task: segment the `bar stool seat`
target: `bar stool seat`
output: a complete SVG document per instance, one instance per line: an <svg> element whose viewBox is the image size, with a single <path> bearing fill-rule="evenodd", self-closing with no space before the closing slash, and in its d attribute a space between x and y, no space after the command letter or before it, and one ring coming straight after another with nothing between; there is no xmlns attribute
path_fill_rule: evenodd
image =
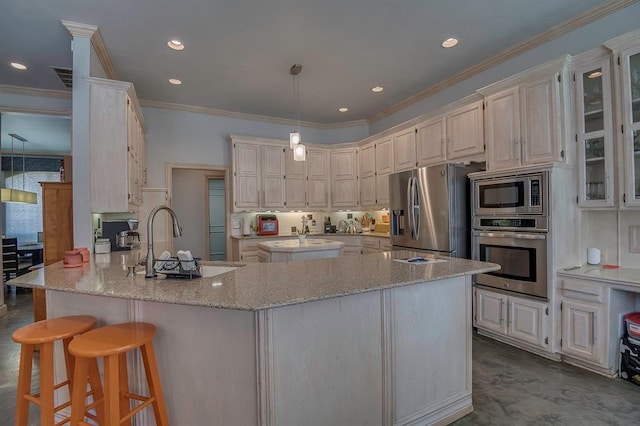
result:
<svg viewBox="0 0 640 426"><path fill-rule="evenodd" d="M70 401L54 407L54 391L66 385L71 396L73 388L74 360L68 350L69 345L75 336L86 332L94 327L97 321L93 316L80 315L55 318L41 321L25 326L15 331L12 336L13 340L21 346L20 364L17 391L15 424L18 426L27 425L28 419L28 407L30 402L40 406L41 415L40 425L55 425L55 413L71 405ZM54 385L54 342L62 340L67 376L67 380ZM87 375L91 371L89 379L91 386L91 391L87 394L85 383L84 393L92 396L94 400L102 398L102 394L97 363L88 366ZM31 381L34 351L38 344L40 351L40 393L31 394ZM98 413L97 417L90 414L87 416L97 421L102 413Z"/></svg>
<svg viewBox="0 0 640 426"><path fill-rule="evenodd" d="M133 416L149 405L153 406L156 425L161 426L169 424L152 341L157 329L154 325L140 322L131 322L102 327L92 330L73 340L69 346L69 352L76 357L74 391L72 398L72 425L83 424L84 395L80 390L87 382L82 380L87 376L88 361L103 356L104 380L104 402L105 424L111 426L130 423ZM140 347L150 396L143 396L129 392L126 353ZM134 408L130 409L130 399L142 402Z"/></svg>

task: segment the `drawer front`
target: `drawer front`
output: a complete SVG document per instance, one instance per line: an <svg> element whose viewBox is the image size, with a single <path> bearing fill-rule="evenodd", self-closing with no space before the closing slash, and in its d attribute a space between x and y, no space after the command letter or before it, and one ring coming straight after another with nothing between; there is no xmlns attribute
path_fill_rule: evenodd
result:
<svg viewBox="0 0 640 426"><path fill-rule="evenodd" d="M600 303L604 302L605 296L605 291L604 286L593 282L562 278L561 281L561 291L563 296L568 298L593 302Z"/></svg>
<svg viewBox="0 0 640 426"><path fill-rule="evenodd" d="M242 240L240 244L241 249L240 250L244 252L245 251L257 251L258 249L258 244L262 241L259 239L251 239L247 240Z"/></svg>
<svg viewBox="0 0 640 426"><path fill-rule="evenodd" d="M379 249L380 247L380 239L375 237L363 237L363 247L368 248L375 249Z"/></svg>
<svg viewBox="0 0 640 426"><path fill-rule="evenodd" d="M392 245L390 239L386 238L381 238L379 243L380 245L380 249L386 251L390 250L392 249Z"/></svg>

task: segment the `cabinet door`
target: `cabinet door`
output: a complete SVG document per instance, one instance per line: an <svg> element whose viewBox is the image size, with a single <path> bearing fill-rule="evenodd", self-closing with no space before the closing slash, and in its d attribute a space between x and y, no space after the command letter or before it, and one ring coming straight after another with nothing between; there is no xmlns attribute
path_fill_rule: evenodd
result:
<svg viewBox="0 0 640 426"><path fill-rule="evenodd" d="M477 289L476 294L476 317L477 327L503 334L507 334L507 324L506 320L507 310L507 296L497 293L486 291L481 289Z"/></svg>
<svg viewBox="0 0 640 426"><path fill-rule="evenodd" d="M329 177L328 168L328 156L326 150L308 149L306 156L307 180L307 203L309 207L315 207L324 208L328 207L328 181Z"/></svg>
<svg viewBox="0 0 640 426"><path fill-rule="evenodd" d="M447 159L455 159L479 154L484 152L484 126L483 105L483 101L478 101L452 111L446 115Z"/></svg>
<svg viewBox="0 0 640 426"><path fill-rule="evenodd" d="M531 164L544 162L561 161L560 156L555 154L559 137L558 109L559 105L558 74L554 74L551 78L521 86L521 92L522 148L522 164Z"/></svg>
<svg viewBox="0 0 640 426"><path fill-rule="evenodd" d="M393 146L394 168L395 172L412 169L416 166L415 153L415 128L411 128L393 135Z"/></svg>
<svg viewBox="0 0 640 426"><path fill-rule="evenodd" d="M542 347L546 346L547 330L546 311L547 305L543 303L533 301L514 297L509 297L508 328L507 332L511 337Z"/></svg>
<svg viewBox="0 0 640 426"><path fill-rule="evenodd" d="M368 207L374 207L376 204L376 183L375 144L371 142L370 144L359 149L359 155L358 159L360 183L360 205Z"/></svg>
<svg viewBox="0 0 640 426"><path fill-rule="evenodd" d="M358 189L357 162L357 149L347 149L331 151L331 163L332 185L331 195L332 199L332 206L337 207L354 207L358 206L359 193Z"/></svg>
<svg viewBox="0 0 640 426"><path fill-rule="evenodd" d="M246 143L234 143L234 163L235 167L234 176L235 183L234 187L235 201L235 207L240 208L260 208L260 203L259 194L260 190L259 173L259 146L254 144Z"/></svg>
<svg viewBox="0 0 640 426"><path fill-rule="evenodd" d="M601 305L565 299L562 302L562 344L561 349L563 354L570 355L588 361L595 362L599 362L599 351L597 350L598 338L601 332L600 322L602 318L601 314L602 310Z"/></svg>
<svg viewBox="0 0 640 426"><path fill-rule="evenodd" d="M613 143L612 120L611 80L609 58L579 68L574 71L576 130L579 189L579 203L581 207L602 207L614 205L612 171L613 173Z"/></svg>
<svg viewBox="0 0 640 426"><path fill-rule="evenodd" d="M285 165L285 206L288 208L302 208L306 207L306 189L307 185L306 172L306 161L293 161L293 150L289 149L285 149L285 156L286 160Z"/></svg>
<svg viewBox="0 0 640 426"><path fill-rule="evenodd" d="M392 137L387 137L382 139L375 142L375 152L376 174L381 175L390 174L394 172L393 147L392 141Z"/></svg>
<svg viewBox="0 0 640 426"><path fill-rule="evenodd" d="M446 160L445 128L445 118L444 115L427 121L418 125L416 137L417 164L419 167L431 164L441 162Z"/></svg>
<svg viewBox="0 0 640 426"><path fill-rule="evenodd" d="M284 182L285 162L284 158L285 148L278 146L263 146L261 151L262 157L262 201L261 206L268 208L280 208L284 207Z"/></svg>
<svg viewBox="0 0 640 426"><path fill-rule="evenodd" d="M383 208L389 206L390 195L389 192L389 175L387 174L376 176L376 183L375 187L376 191L376 205Z"/></svg>
<svg viewBox="0 0 640 426"><path fill-rule="evenodd" d="M621 92L623 120L623 132L622 136L624 140L623 149L625 161L624 196L624 203L628 206L640 206L640 47L636 45L629 49L623 50L620 55L620 66L622 75L621 84Z"/></svg>
<svg viewBox="0 0 640 426"><path fill-rule="evenodd" d="M487 169L499 169L519 166L521 157L520 138L520 127L519 94L518 87L491 95L486 98L487 115L486 122L487 164Z"/></svg>

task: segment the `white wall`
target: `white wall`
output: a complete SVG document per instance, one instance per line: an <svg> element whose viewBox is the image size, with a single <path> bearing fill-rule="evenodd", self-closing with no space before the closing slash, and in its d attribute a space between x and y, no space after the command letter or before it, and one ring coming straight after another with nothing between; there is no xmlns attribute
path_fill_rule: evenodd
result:
<svg viewBox="0 0 640 426"><path fill-rule="evenodd" d="M173 197L172 207L176 213L184 234L179 238L174 239L174 254L179 250L190 250L193 256L208 260L209 256L208 246L209 242L207 208L205 203L208 199L207 195L208 191L205 177L210 171L179 169L174 169L172 181ZM160 212L157 214L167 214L167 212Z"/></svg>

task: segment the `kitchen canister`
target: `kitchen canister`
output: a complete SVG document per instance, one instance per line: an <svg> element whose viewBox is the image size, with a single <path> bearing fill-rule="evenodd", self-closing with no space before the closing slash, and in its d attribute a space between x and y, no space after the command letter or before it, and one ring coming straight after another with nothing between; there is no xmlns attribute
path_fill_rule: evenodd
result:
<svg viewBox="0 0 640 426"><path fill-rule="evenodd" d="M587 251L587 263L592 265L596 265L600 264L601 258L601 251L597 248L588 248Z"/></svg>
<svg viewBox="0 0 640 426"><path fill-rule="evenodd" d="M98 254L110 253L111 251L111 244L109 239L107 238L98 238L95 243L94 246L94 252Z"/></svg>

